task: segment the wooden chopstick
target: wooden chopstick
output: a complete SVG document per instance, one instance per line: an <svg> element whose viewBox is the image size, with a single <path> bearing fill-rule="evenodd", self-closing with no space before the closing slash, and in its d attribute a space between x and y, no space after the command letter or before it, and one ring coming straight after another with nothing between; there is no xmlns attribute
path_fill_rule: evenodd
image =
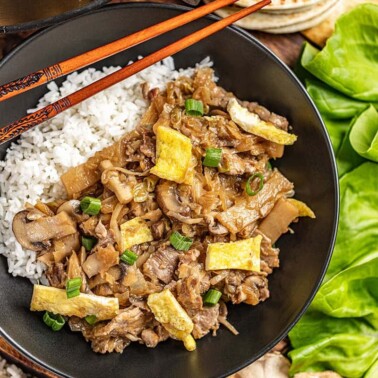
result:
<svg viewBox="0 0 378 378"><path fill-rule="evenodd" d="M4 85L0 86L0 102L63 76L104 59L153 38L193 21L225 6L235 3L238 0L216 0L212 2L147 28L122 38L84 53L47 67Z"/></svg>
<svg viewBox="0 0 378 378"><path fill-rule="evenodd" d="M139 72L149 66L186 48L219 31L246 16L256 11L269 4L272 0L263 0L255 4L225 18L213 23L208 26L193 33L125 67L61 99L31 114L24 117L17 121L7 125L0 129L0 144L18 136L24 132L45 121L52 118L63 111L106 89L111 86Z"/></svg>

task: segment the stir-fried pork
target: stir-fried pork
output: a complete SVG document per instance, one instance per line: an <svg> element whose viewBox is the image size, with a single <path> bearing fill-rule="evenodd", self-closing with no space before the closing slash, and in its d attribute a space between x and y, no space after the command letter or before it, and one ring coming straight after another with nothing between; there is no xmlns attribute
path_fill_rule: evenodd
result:
<svg viewBox="0 0 378 378"><path fill-rule="evenodd" d="M193 333L194 338L198 339L201 338L210 332L211 330L215 332L219 327L218 316L219 318L219 304L212 307L205 307L200 311L196 312L192 319L194 324Z"/></svg>
<svg viewBox="0 0 378 378"><path fill-rule="evenodd" d="M212 69L197 70L193 78L184 77L168 84L165 92L144 85L142 91L151 104L136 130L130 132L113 145L98 152L85 163L68 170L61 178L67 192L68 199L49 204L39 202L16 215L13 225L15 235L22 246L38 252L38 258L48 266L45 273L51 287L65 289L70 279L79 280L81 292L100 299L99 306L105 306L106 300L117 298L119 313L109 321L89 321L73 316L69 319L70 329L81 332L97 353L120 352L133 341L153 347L170 337L181 340L189 350L195 349L195 341L223 325L237 335L237 331L227 320L227 302L255 305L269 297L267 276L279 265L279 249L272 245L288 228L290 223L303 213L304 203L285 199L293 194L293 185L279 170L270 168L269 159L283 156L284 145L269 140L269 130L287 134L289 127L286 119L271 112L256 103L235 102L233 95L215 84ZM243 115L264 124L266 138L254 134L239 126L237 117L226 110L232 101L237 107L244 106ZM242 269L226 269L231 259L241 258L236 247L254 245L255 251L243 250L243 258L248 260ZM192 116L187 106L187 99L202 102L203 116ZM94 197L101 204L99 208L86 211L79 202L86 196ZM204 164L210 148L222 152L215 164ZM207 253L213 244L219 247L212 246L212 268L207 270ZM151 302L151 297L161 294L162 299ZM211 292L218 298L209 299Z"/></svg>
<svg viewBox="0 0 378 378"><path fill-rule="evenodd" d="M161 280L163 283L167 284L172 281L174 272L175 272L178 262L179 258L179 254L176 250L171 247L162 246L160 249L158 249L152 254L150 256L143 266L143 271L144 275L148 277L153 281L157 279Z"/></svg>

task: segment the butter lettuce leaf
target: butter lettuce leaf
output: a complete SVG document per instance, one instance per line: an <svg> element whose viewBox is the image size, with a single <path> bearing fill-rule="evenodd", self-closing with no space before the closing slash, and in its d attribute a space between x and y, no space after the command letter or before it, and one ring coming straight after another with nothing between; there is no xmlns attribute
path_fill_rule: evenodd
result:
<svg viewBox="0 0 378 378"><path fill-rule="evenodd" d="M376 361L371 367L367 373L366 372L365 378L374 378L378 377L378 358Z"/></svg>
<svg viewBox="0 0 378 378"><path fill-rule="evenodd" d="M372 105L359 116L351 127L350 131L349 136L350 143L353 149L361 156L365 158L373 161L378 162L378 113L374 107Z"/></svg>
<svg viewBox="0 0 378 378"><path fill-rule="evenodd" d="M358 113L364 111L369 105L369 103L353 99L341 93L318 80L308 79L306 81L306 87L308 92L312 98L321 114L333 119L349 119L353 117Z"/></svg>
<svg viewBox="0 0 378 378"><path fill-rule="evenodd" d="M290 374L294 374L305 371L316 371L331 370L336 371L344 377L362 377L368 369L372 369L378 358L378 331L370 323L363 319L347 318L339 319L330 317L325 320L324 315L318 312L311 312L301 319L299 323L290 334L291 343L294 348L289 355L293 362L290 370ZM305 342L311 339L311 343Z"/></svg>
<svg viewBox="0 0 378 378"><path fill-rule="evenodd" d="M358 154L353 148L350 141L350 134L352 126L349 121L347 130L339 147L335 152L336 156L336 160L338 169L338 176L341 177L346 173L350 171L361 164L366 160Z"/></svg>
<svg viewBox="0 0 378 378"><path fill-rule="evenodd" d="M329 134L335 154L340 182L340 213L337 238L332 258L322 284L307 312L289 334L293 349L288 353L292 361L291 374L306 371L334 370L344 377L359 378L378 378L378 111L378 6L364 3L340 18L336 23L335 33L328 41L322 52L306 43L303 49L301 57L297 64L296 71L320 112Z"/></svg>
<svg viewBox="0 0 378 378"><path fill-rule="evenodd" d="M312 304L312 309L337 318L374 316L378 316L378 249L368 254L368 261L363 262L357 261L357 265L352 266L344 270L332 278L322 286ZM345 305L345 303L353 303L353 306Z"/></svg>
<svg viewBox="0 0 378 378"><path fill-rule="evenodd" d="M324 122L328 132L329 137L330 137L333 149L336 155L337 154L342 145L343 141L349 130L350 126L350 120L338 119L333 119L329 118L325 115L322 115L323 122Z"/></svg>
<svg viewBox="0 0 378 378"><path fill-rule="evenodd" d="M370 162L366 162L345 175L340 180L340 209L337 239L332 258L325 276L324 282L327 282L329 279L348 267L353 265L357 261L366 257L373 256L378 250L378 165Z"/></svg>
<svg viewBox="0 0 378 378"><path fill-rule="evenodd" d="M336 24L334 33L328 40L324 49L313 57L313 59L308 59L308 55L302 55L307 59L302 60L303 67L313 75L333 88L350 97L365 101L378 102L378 67L377 63L378 59L378 6L373 4L363 4L339 18Z"/></svg>
<svg viewBox="0 0 378 378"><path fill-rule="evenodd" d="M288 354L292 361L291 374L303 371L318 371L331 369L346 377L362 377L378 358L378 190L378 164L366 162L345 175L340 181L340 220L336 244L329 268L322 285L309 309L288 335L294 349Z"/></svg>

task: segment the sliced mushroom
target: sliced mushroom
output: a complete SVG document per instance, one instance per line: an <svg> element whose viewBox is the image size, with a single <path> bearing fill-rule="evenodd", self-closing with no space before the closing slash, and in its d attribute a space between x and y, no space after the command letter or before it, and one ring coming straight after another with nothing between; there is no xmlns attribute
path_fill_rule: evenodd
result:
<svg viewBox="0 0 378 378"><path fill-rule="evenodd" d="M16 214L13 220L12 226L13 232L17 240L24 248L36 251L40 251L51 245L50 240L56 238L61 238L76 233L76 223L69 217L67 213L63 212L52 217L42 217L33 221L28 221L28 211L26 210Z"/></svg>
<svg viewBox="0 0 378 378"><path fill-rule="evenodd" d="M157 196L157 201L160 207L165 214L169 213L167 212L179 213L185 216L189 214L190 208L182 203L179 198L176 184L172 182L168 181L164 181L158 185L156 190Z"/></svg>
<svg viewBox="0 0 378 378"><path fill-rule="evenodd" d="M113 165L110 160L104 160L99 164L99 168L103 174L102 177L102 183L115 194L118 200L122 204L126 204L130 202L133 198L132 187L126 182L121 181L119 172L110 170L114 166ZM105 171L109 170L108 172Z"/></svg>

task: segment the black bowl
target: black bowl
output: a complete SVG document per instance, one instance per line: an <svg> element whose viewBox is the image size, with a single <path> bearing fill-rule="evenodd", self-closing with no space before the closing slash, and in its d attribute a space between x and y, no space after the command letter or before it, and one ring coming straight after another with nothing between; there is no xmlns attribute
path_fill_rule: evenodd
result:
<svg viewBox="0 0 378 378"><path fill-rule="evenodd" d="M308 306L320 283L330 258L336 232L338 208L338 188L335 163L327 133L316 109L300 83L283 63L250 35L237 28L229 28L176 55L175 60L178 67L190 66L209 55L214 60L216 73L220 78L220 84L242 99L256 100L278 114L287 116L299 138L295 145L286 149L285 157L276 163L284 174L295 183L297 197L310 205L317 215L316 220L304 219L294 225L295 235L284 235L278 244L281 249L281 266L270 277L271 298L255 307L245 305L229 306L229 319L241 333L236 337L225 329L219 329L217 337L207 336L199 341L196 352L186 352L179 342L171 341L160 344L154 350L135 343L122 353L103 356L94 354L80 335L72 333L66 328L57 333L51 332L42 322L41 315L28 310L32 288L27 280L8 276L5 258L0 259L1 304L0 325L3 336L28 357L59 374L76 377L203 377L225 376L245 366L265 353L284 337ZM110 6L46 30L31 38L7 57L0 65L1 84L58 61L82 52L181 13L189 8L163 5L133 5ZM215 17L197 21L159 38L120 54L95 66L122 65L140 55L146 55L184 35L212 23ZM43 87L0 104L0 126L23 116L26 109L31 108L45 91ZM1 146L0 158L4 158L7 146Z"/></svg>

